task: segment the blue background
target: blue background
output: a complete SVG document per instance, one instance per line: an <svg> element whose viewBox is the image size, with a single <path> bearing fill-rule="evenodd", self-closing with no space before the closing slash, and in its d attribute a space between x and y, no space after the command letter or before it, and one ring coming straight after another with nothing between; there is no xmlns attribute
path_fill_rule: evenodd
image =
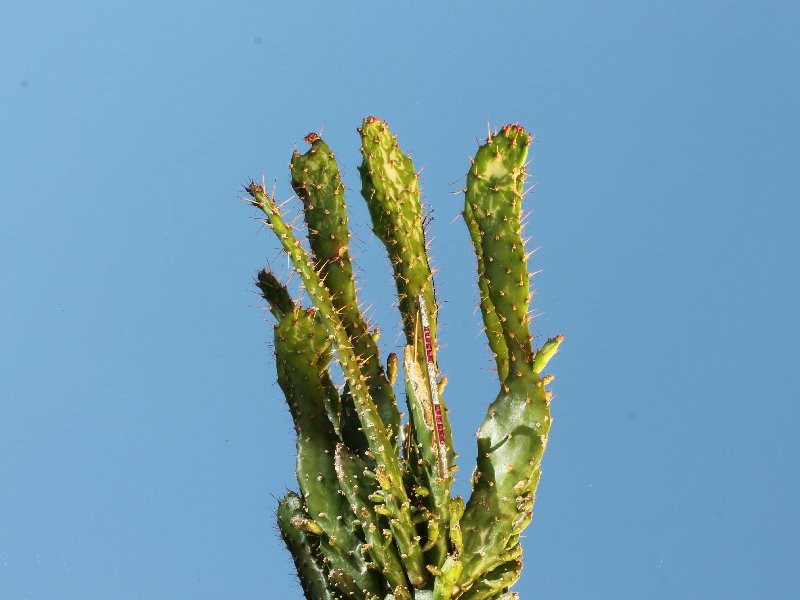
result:
<svg viewBox="0 0 800 600"><path fill-rule="evenodd" d="M339 156L347 186L363 300L383 329L383 353L401 344L384 250L371 235L359 191L357 126L368 113L386 118L423 173L441 311L441 367L451 380L447 394L461 458L458 490L465 494L475 455L474 433L497 387L476 309L475 268L457 194L478 138L506 122L520 121L535 134L528 201L536 287L537 341L563 331L568 341L552 364L555 418L533 524L525 539L526 565L517 589L524 598L794 598L800 585L798 319L798 170L800 166L800 9L796 2L686 1L441 3L287 2L137 2L14 2L0 10L0 525L0 596L3 600L301 598L272 518L276 500L293 482L293 434L271 361L271 324L251 279L267 263L286 271L274 239L238 195L249 176L275 184L279 198L289 198L287 162L307 131L321 131Z"/></svg>

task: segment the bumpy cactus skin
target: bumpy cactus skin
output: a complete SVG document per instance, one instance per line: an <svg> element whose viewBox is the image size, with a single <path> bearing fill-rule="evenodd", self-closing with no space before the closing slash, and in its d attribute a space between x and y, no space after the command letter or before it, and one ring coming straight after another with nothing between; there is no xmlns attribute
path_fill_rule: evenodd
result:
<svg viewBox="0 0 800 600"><path fill-rule="evenodd" d="M525 164L532 137L519 125L507 125L480 145L467 175L464 216L476 255L481 313L499 378L499 390L478 432L478 457L469 501L451 495L456 459L443 391L447 380L437 369L437 305L424 230L418 173L384 121L368 116L361 125L361 190L371 215L373 231L384 245L392 268L406 343L401 358L392 352L382 363L376 331L372 331L359 307L349 249L349 232L343 186L334 154L318 134L307 135L308 151L293 153L290 165L292 187L302 202L308 237L307 249L283 217L279 206L262 185L252 182L246 188L251 203L260 209L291 261L312 304L305 308L269 270L260 271L256 282L275 320L275 351L278 382L285 395L297 434L297 477L300 493L290 492L277 505L278 527L295 563L302 590L308 600L519 600L509 589L518 579L523 565L520 535L530 522L551 422L549 382L554 378L541 374L564 340L559 334L534 350L531 333L529 274L521 221ZM403 425L394 390L402 366L408 422ZM345 378L339 390L331 379L330 363L335 357Z"/></svg>

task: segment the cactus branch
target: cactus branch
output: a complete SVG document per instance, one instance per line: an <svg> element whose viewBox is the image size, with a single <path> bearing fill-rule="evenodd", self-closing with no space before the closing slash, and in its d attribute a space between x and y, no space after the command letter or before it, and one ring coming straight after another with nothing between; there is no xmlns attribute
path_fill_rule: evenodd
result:
<svg viewBox="0 0 800 600"><path fill-rule="evenodd" d="M290 168L293 188L303 203L303 212L309 233L308 238L314 264L319 265L320 275L330 293L332 302L356 354L360 359L368 388L391 440L398 440L400 417L396 399L380 362L377 345L359 309L349 250L349 233L343 185L336 160L330 148L318 134L310 133L304 140L311 145L305 155L295 151L291 158Z"/></svg>
<svg viewBox="0 0 800 600"><path fill-rule="evenodd" d="M313 267L305 250L282 218L275 200L267 195L262 185L252 182L247 189L253 199L253 204L259 207L267 217L267 223L273 230L292 261L309 295L319 311L325 329L334 342L341 366L354 402L354 407L368 440L370 452L382 474L381 485L387 496L386 506L391 515L390 527L400 548L403 561L412 585L420 588L427 579L423 566L422 552L416 538L415 529L411 519L409 498L405 489L399 459L393 451L393 446L365 383L366 378L361 371L358 360L332 302L329 290L323 284L320 275Z"/></svg>

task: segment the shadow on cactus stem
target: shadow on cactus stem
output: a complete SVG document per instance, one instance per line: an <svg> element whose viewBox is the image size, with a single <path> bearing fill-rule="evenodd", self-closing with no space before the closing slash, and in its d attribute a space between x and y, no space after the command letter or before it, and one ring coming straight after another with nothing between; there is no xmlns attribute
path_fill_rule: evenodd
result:
<svg viewBox="0 0 800 600"><path fill-rule="evenodd" d="M291 185L302 204L308 233L307 248L283 219L281 208L261 184L251 181L246 188L249 202L261 211L301 280L312 306L304 307L270 270L260 271L256 282L275 320L274 335L277 375L296 428L298 493L290 492L278 503L277 518L280 532L293 558L302 588L307 599L420 600L511 600L519 596L508 589L518 580L522 566L521 534L531 521L542 457L552 421L549 407L552 394L546 388L553 376L541 374L563 340L563 335L550 339L538 350L532 346L529 275L521 222L526 159L532 138L520 125L506 125L480 145L468 171L463 214L476 254L481 313L498 372L498 391L478 432L478 456L468 502L451 495L456 458L444 395L446 380L436 367L438 308L425 238L418 173L383 119L367 116L358 130L361 138L361 194L369 210L373 232L384 244L392 269L406 344L402 358L392 354L382 361L376 337L360 311L349 250L350 233L341 174L333 152L317 133L307 135L307 152L294 151L290 164ZM403 424L394 386L401 363L408 420ZM340 390L331 382L331 360L337 360L346 381Z"/></svg>

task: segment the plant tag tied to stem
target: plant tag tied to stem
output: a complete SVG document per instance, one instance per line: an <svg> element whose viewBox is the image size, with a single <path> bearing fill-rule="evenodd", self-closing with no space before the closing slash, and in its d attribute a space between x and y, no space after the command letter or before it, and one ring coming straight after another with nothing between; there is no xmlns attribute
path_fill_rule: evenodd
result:
<svg viewBox="0 0 800 600"><path fill-rule="evenodd" d="M436 443L438 444L437 465L440 478L448 477L447 451L441 404L438 389L430 329L430 324L424 298L421 294L417 296L422 328L429 385L433 411Z"/></svg>

